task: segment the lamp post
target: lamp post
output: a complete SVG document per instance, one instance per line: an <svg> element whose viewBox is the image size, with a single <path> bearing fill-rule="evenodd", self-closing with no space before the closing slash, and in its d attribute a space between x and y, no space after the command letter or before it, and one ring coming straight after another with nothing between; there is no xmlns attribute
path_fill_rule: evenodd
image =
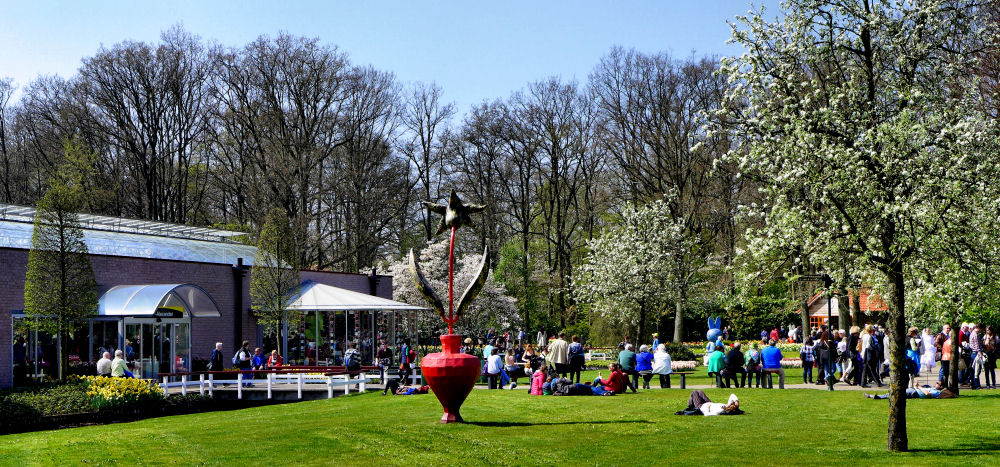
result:
<svg viewBox="0 0 1000 467"><path fill-rule="evenodd" d="M832 357L833 349L831 345L832 323L832 299L831 288L833 281L831 277L827 274L823 274L822 278L826 290L828 314L826 337L827 337L826 346L827 344L826 369L826 378L829 391L833 391L833 382Z"/></svg>

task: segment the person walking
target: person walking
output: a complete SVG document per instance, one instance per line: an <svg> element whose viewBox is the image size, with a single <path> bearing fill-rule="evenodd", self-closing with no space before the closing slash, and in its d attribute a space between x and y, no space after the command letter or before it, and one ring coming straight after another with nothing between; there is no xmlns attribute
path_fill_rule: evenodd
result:
<svg viewBox="0 0 1000 467"><path fill-rule="evenodd" d="M217 342L210 356L210 358L206 368L209 371L223 371L224 367L222 349L223 344L221 342Z"/></svg>
<svg viewBox="0 0 1000 467"><path fill-rule="evenodd" d="M573 335L571 339L573 341L568 345L569 372L569 379L574 381L577 385L580 383L581 374L584 366L585 366L585 349L580 340L579 336Z"/></svg>
<svg viewBox="0 0 1000 467"><path fill-rule="evenodd" d="M380 380L384 386L387 382L386 377L387 370L391 367L393 358L392 350L388 346L384 339L380 341L380 345L376 353L375 360L380 372ZM403 384L406 384L405 380Z"/></svg>
<svg viewBox="0 0 1000 467"><path fill-rule="evenodd" d="M243 371L244 379L243 385L246 387L251 387L254 385L248 380L252 379L252 353L249 348L249 341L244 340L240 349L239 349L234 357L234 361L239 369Z"/></svg>
<svg viewBox="0 0 1000 467"><path fill-rule="evenodd" d="M944 358L943 345L950 337L951 327L947 323L942 327L942 331L934 338L935 354L935 360L943 363L942 366L939 370L939 381L946 380L946 376L947 372L944 368Z"/></svg>
<svg viewBox="0 0 1000 467"><path fill-rule="evenodd" d="M409 338L403 340L403 344L400 350L400 363L399 372L401 380L406 384L411 384L411 375L416 364L417 356L416 351L411 348Z"/></svg>
<svg viewBox="0 0 1000 467"><path fill-rule="evenodd" d="M984 387L988 389L997 389L996 376L995 372L998 347L1000 343L992 325L986 327L983 343L983 351L985 355L985 363L984 367L985 379L985 383Z"/></svg>
<svg viewBox="0 0 1000 467"><path fill-rule="evenodd" d="M920 360L921 366L920 371L929 376L934 369L936 360L935 359L936 349L934 343L934 336L930 332L930 328L924 328L921 337L921 351Z"/></svg>
<svg viewBox="0 0 1000 467"><path fill-rule="evenodd" d="M879 387L883 386L878 373L879 360L878 359L878 340L875 334L874 328L870 325L865 325L865 331L861 337L861 356L864 363L864 373L862 379L862 387L870 387L869 383L875 382Z"/></svg>
<svg viewBox="0 0 1000 467"><path fill-rule="evenodd" d="M654 359L652 369L653 374L658 375L661 389L668 388L670 387L670 383L669 376L672 372L670 355L666 350L664 344L658 344L654 353Z"/></svg>
<svg viewBox="0 0 1000 467"><path fill-rule="evenodd" d="M499 354L499 349L493 347L490 355L487 359L487 374L489 385L489 389L500 389L499 383L499 378L503 365L502 359Z"/></svg>
<svg viewBox="0 0 1000 467"><path fill-rule="evenodd" d="M906 354L907 368L913 388L919 386L917 379L919 375L920 363L920 357L921 339L919 335L919 330L916 326L908 328L908 332Z"/></svg>
<svg viewBox="0 0 1000 467"><path fill-rule="evenodd" d="M803 371L803 384L812 384L813 382L814 342L811 336L806 338L800 350L800 359Z"/></svg>
<svg viewBox="0 0 1000 467"><path fill-rule="evenodd" d="M969 378L972 389L977 390L981 388L980 374L983 372L985 364L985 356L983 353L983 341L982 336L984 331L982 324L972 324L971 327L969 342L969 347L971 354L970 358L972 365Z"/></svg>
<svg viewBox="0 0 1000 467"><path fill-rule="evenodd" d="M555 370L561 377L565 377L568 374L569 370L568 348L569 346L565 339L565 332L560 332L557 339L552 342L549 346L548 361L552 363Z"/></svg>

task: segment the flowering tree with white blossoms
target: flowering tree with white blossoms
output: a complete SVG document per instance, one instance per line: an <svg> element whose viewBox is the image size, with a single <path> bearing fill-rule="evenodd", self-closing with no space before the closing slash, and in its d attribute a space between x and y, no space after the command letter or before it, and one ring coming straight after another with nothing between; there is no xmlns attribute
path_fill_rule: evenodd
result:
<svg viewBox="0 0 1000 467"><path fill-rule="evenodd" d="M996 140L992 121L983 113L981 89L972 74L983 51L995 50L997 33L982 16L979 3L938 0L788 0L782 3L785 17L770 22L761 10L739 18L731 39L747 49L741 57L723 60L722 69L732 84L726 107L735 110L723 115L741 146L729 156L759 185L764 204L746 212L762 227L750 229L744 256L764 255L796 245L816 264L840 264L846 259L886 300L890 309L890 395L887 444L890 451L907 451L905 343L907 286L912 286L916 259L948 255L942 248L972 234L951 224L953 219L974 215L982 203L990 204L988 186L998 165L996 151L985 150Z"/></svg>
<svg viewBox="0 0 1000 467"><path fill-rule="evenodd" d="M645 325L652 313L657 313L678 299L679 282L689 279L681 272L690 269L684 264L693 246L690 237L685 235L683 221L672 216L668 204L662 200L657 200L640 207L626 206L622 213L622 222L588 242L589 252L583 265L575 276L574 293L579 302L590 304L594 311L616 326L637 326L639 340L647 337Z"/></svg>
<svg viewBox="0 0 1000 467"><path fill-rule="evenodd" d="M517 311L514 298L507 296L503 285L491 274L480 292L460 319L455 324L455 331L462 334L481 335L490 327L505 329L516 327L521 323L520 315ZM448 278L448 253L449 239L446 235L429 244L420 252L418 260L425 276L435 290L447 290ZM409 264L406 256L391 260L383 273L393 276L393 300L413 304L425 304L424 298L417 289L409 269ZM456 258L454 283L456 294L460 294L473 279L482 260L482 254L468 254ZM436 335L448 329L433 310L418 313L417 323L421 332L426 332Z"/></svg>

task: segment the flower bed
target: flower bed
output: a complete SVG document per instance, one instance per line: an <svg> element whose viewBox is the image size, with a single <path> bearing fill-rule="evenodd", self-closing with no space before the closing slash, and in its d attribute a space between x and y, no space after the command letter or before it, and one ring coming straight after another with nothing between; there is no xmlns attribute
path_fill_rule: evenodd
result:
<svg viewBox="0 0 1000 467"><path fill-rule="evenodd" d="M87 388L86 394L91 398L94 408L98 410L111 409L126 409L139 410L145 407L156 404L164 400L166 396L163 390L155 381L130 378L111 378L95 376L89 376L82 378Z"/></svg>
<svg viewBox="0 0 1000 467"><path fill-rule="evenodd" d="M131 420L145 417L196 412L219 408L219 404L212 398L195 394L166 396L154 381L124 378L108 378L90 376L32 388L0 392L0 433L9 433L40 429Z"/></svg>

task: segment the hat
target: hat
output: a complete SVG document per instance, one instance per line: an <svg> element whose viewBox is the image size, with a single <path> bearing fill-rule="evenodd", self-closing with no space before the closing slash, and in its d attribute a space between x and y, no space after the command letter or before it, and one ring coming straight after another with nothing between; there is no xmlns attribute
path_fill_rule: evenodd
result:
<svg viewBox="0 0 1000 467"><path fill-rule="evenodd" d="M658 337L658 333L652 333L652 337Z"/></svg>
<svg viewBox="0 0 1000 467"><path fill-rule="evenodd" d="M472 343L472 339L470 338L466 338L464 341L465 344L470 344Z"/></svg>

